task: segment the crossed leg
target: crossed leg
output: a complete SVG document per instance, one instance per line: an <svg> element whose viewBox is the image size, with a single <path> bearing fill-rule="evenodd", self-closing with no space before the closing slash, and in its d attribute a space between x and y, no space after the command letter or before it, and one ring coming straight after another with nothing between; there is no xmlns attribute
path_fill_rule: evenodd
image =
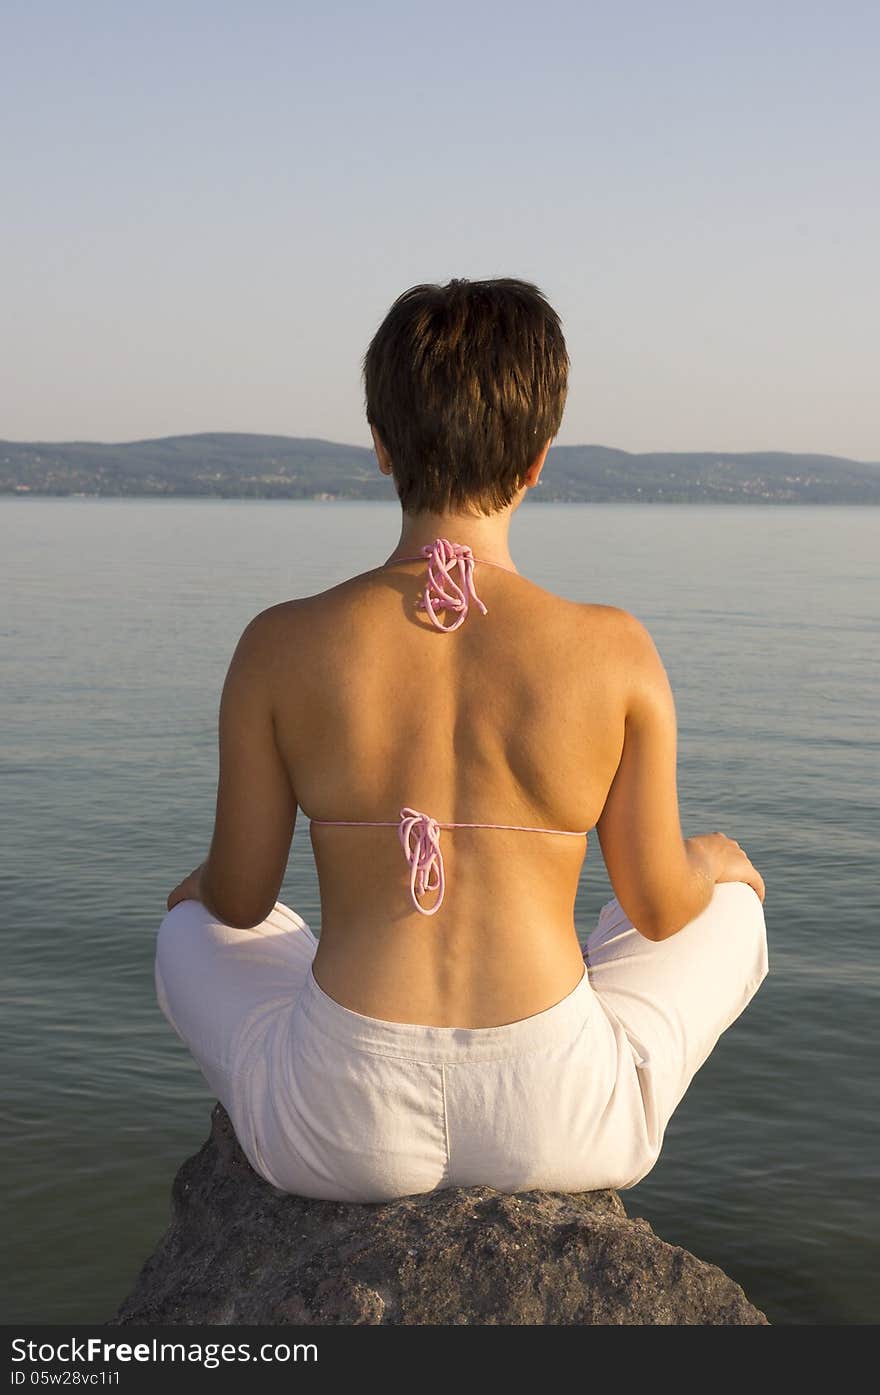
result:
<svg viewBox="0 0 880 1395"><path fill-rule="evenodd" d="M703 1065L723 1032L742 1014L768 973L768 950L763 906L756 892L745 882L716 883L709 905L676 934L662 941L648 941L633 925L615 897L605 904L583 950L591 982L605 1012L620 1024L635 1054L653 1157L643 1173L628 1185L634 1185L656 1163L668 1122L698 1069Z"/></svg>
<svg viewBox="0 0 880 1395"><path fill-rule="evenodd" d="M240 930L216 919L199 900L179 901L165 916L158 930L155 961L155 988L160 1009L192 1055L212 1090L232 1115L236 1080L250 1069L276 1016L289 1009L305 982L318 942L303 917L278 901L265 920L255 927Z"/></svg>

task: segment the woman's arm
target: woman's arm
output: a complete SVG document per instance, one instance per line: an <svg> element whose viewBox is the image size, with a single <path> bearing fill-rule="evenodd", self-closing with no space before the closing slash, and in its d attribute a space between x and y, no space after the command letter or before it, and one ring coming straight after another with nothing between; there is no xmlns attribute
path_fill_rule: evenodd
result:
<svg viewBox="0 0 880 1395"><path fill-rule="evenodd" d="M219 774L214 831L208 856L201 870L202 902L225 923L240 928L251 928L265 919L276 902L287 865L298 805L275 739L273 708L273 677L283 639L277 607L271 607L251 620L239 639L224 682L219 709Z"/></svg>
<svg viewBox="0 0 880 1395"><path fill-rule="evenodd" d="M763 898L763 882L737 845L720 833L684 840L681 829L677 785L677 726L675 704L666 671L649 632L635 617L621 610L620 647L627 674L627 694L624 743L620 762L596 828L606 866L616 896L633 925L649 940L662 940L677 932L706 908L718 880L749 881Z"/></svg>

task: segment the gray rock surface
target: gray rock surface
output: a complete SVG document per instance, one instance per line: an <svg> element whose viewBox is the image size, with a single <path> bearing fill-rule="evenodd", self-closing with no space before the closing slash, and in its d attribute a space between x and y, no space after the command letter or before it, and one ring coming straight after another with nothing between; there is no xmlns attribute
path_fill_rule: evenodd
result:
<svg viewBox="0 0 880 1395"><path fill-rule="evenodd" d="M225 1109L218 1102L212 1113L212 1133L200 1151L182 1165L173 1184L173 1220L155 1252L145 1263L133 1290L107 1325L180 1324L320 1325L341 1324L671 1324L766 1325L767 1317L749 1303L742 1289L718 1268L657 1237L646 1220L628 1217L617 1193L608 1191L574 1194L539 1191L505 1194L486 1186L458 1188L382 1203L345 1203L302 1198L278 1192L254 1173L240 1148Z"/></svg>

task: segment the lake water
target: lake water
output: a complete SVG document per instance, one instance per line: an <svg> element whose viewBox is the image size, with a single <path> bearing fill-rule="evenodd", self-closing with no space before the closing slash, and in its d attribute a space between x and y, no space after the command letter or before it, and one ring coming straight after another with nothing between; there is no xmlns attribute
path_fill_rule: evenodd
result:
<svg viewBox="0 0 880 1395"><path fill-rule="evenodd" d="M379 564L398 542L397 505L269 501L0 498L0 834L5 1007L2 1032L6 1200L12 1216L2 1320L97 1323L108 1320L167 1225L173 1173L207 1136L212 1096L153 999L153 940L170 890L205 857L214 823L217 703L229 659L246 621L269 604L318 590ZM511 549L521 571L567 597L623 606L649 626L669 672L678 707L680 804L685 835L720 828L742 843L766 879L771 972L753 1003L719 1043L670 1123L659 1164L623 1201L664 1237L725 1268L775 1323L878 1321L878 1122L880 1118L877 823L877 510L842 507L532 505L522 507L512 522ZM319 902L305 819L300 818L280 898L320 928ZM596 839L591 839L577 904L582 940L611 892Z"/></svg>

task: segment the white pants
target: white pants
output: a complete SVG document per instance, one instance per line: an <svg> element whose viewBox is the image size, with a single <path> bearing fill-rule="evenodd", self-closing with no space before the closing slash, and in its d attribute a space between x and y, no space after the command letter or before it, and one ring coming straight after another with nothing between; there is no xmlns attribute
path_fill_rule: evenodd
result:
<svg viewBox="0 0 880 1395"><path fill-rule="evenodd" d="M651 943L634 928L615 898L605 904L584 948L585 972L578 986L558 1004L529 1018L496 1027L462 1028L388 1022L353 1012L326 995L311 972L317 941L302 917L279 902L257 928L237 929L220 922L197 900L180 901L164 918L158 932L155 978L159 1006L227 1111L250 1165L275 1188L309 1197L375 1202L458 1185L488 1184L500 1191L625 1189L639 1182L657 1162L669 1118L720 1036L744 1010L768 972L766 930L761 900L747 883L716 884L709 907L670 939Z"/></svg>

